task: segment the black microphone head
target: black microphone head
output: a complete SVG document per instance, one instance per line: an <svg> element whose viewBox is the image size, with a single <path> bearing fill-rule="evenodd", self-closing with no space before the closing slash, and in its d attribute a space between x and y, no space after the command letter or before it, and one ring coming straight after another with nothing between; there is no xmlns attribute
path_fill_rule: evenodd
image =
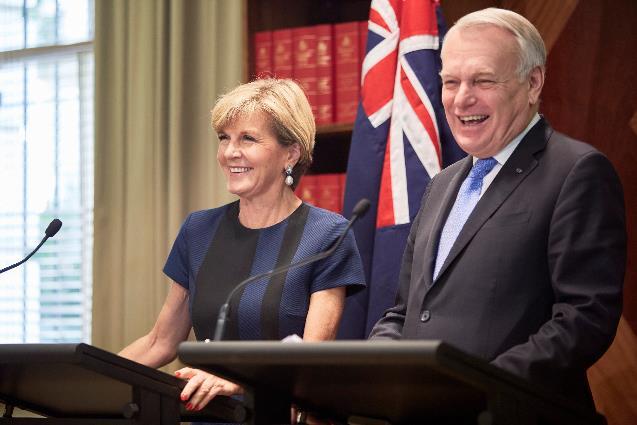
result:
<svg viewBox="0 0 637 425"><path fill-rule="evenodd" d="M60 229L62 226L62 221L56 218L52 220L48 226L45 231L45 235L50 238L54 236Z"/></svg>
<svg viewBox="0 0 637 425"><path fill-rule="evenodd" d="M356 216L360 218L360 217L364 216L369 209L370 205L370 201L365 198L361 198L354 207L352 211L352 217Z"/></svg>

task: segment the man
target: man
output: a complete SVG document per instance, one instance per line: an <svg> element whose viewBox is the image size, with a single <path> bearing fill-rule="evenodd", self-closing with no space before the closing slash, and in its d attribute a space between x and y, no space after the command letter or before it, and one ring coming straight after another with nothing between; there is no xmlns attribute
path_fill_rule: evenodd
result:
<svg viewBox="0 0 637 425"><path fill-rule="evenodd" d="M522 377L548 387L582 403L593 406L585 371L602 355L612 341L621 311L621 295L626 257L626 237L622 187L609 161L592 147L555 132L538 113L539 100L545 77L546 50L539 34L530 22L514 12L492 8L466 15L448 32L442 48L442 97L447 120L459 146L470 155L441 172L431 182L423 198L421 209L413 224L404 255L396 304L387 310L371 332L372 339L440 339Z"/></svg>

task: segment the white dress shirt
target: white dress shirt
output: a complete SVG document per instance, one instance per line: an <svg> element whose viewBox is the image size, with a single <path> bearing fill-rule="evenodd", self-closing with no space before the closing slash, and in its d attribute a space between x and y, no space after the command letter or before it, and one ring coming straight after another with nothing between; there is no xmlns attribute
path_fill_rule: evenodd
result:
<svg viewBox="0 0 637 425"><path fill-rule="evenodd" d="M502 167L509 158L515 149L530 130L541 118L537 112L525 129L517 136L503 149L493 157L497 162L493 169L484 177L481 190L480 197L484 194L499 172ZM473 156L473 165L479 159Z"/></svg>

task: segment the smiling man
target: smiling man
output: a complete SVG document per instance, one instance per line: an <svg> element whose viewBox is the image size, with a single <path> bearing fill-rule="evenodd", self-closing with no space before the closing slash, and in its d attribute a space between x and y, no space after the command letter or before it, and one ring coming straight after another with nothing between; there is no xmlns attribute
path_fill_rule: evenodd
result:
<svg viewBox="0 0 637 425"><path fill-rule="evenodd" d="M424 196L420 212L414 221L403 259L396 305L386 311L371 333L371 339L441 339L482 359L588 406L593 406L585 372L604 352L613 340L621 309L621 295L626 259L626 234L622 187L610 162L594 148L558 133L538 114L539 100L544 81L546 53L543 41L532 23L514 12L491 8L466 15L447 33L442 50L442 98L448 122L459 146L470 155L433 177Z"/></svg>

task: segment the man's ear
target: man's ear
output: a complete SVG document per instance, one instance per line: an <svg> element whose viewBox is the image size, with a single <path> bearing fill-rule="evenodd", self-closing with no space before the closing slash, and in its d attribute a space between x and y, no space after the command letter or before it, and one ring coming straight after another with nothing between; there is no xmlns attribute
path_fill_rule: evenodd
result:
<svg viewBox="0 0 637 425"><path fill-rule="evenodd" d="M544 84L545 78L545 71L543 67L537 66L530 72L527 82L529 86L529 90L528 95L529 104L534 105L538 103L541 92Z"/></svg>

